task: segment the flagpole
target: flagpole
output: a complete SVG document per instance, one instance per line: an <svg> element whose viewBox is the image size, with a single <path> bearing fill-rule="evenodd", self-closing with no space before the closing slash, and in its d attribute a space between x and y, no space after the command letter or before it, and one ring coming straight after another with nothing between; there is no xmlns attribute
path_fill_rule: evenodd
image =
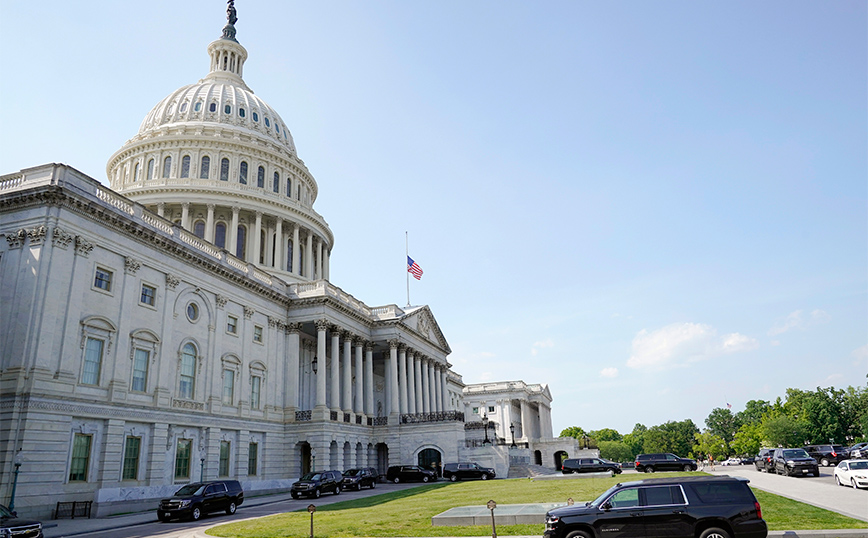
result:
<svg viewBox="0 0 868 538"><path fill-rule="evenodd" d="M406 273L407 298L407 307L410 307L410 292L409 270L407 270ZM408 236L408 232L405 230L405 245L406 249L405 266L409 257Z"/></svg>

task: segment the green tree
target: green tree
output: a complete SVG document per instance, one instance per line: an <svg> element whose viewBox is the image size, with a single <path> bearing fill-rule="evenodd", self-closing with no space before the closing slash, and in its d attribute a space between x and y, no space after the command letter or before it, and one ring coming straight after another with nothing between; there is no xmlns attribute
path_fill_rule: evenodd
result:
<svg viewBox="0 0 868 538"><path fill-rule="evenodd" d="M633 457L643 452L644 440L644 435L647 430L647 427L640 423L636 423L631 433L625 434L622 439L622 442L630 448Z"/></svg>
<svg viewBox="0 0 868 538"><path fill-rule="evenodd" d="M730 443L730 447L735 454L745 456L758 454L759 450L762 446L763 436L761 423L744 423L736 433L732 442Z"/></svg>
<svg viewBox="0 0 868 538"><path fill-rule="evenodd" d="M805 391L793 388L787 389L787 397L784 409L786 413L799 421L803 426L807 441L814 443L824 443L828 442L839 443L845 442L848 426L844 411L844 397L845 391L831 387L825 389L818 387L816 391Z"/></svg>
<svg viewBox="0 0 868 538"><path fill-rule="evenodd" d="M661 425L653 426L644 433L644 437L643 448L646 453L667 452L673 453L680 456L684 456L690 452L694 441L694 435L700 431L689 418L679 422L669 421Z"/></svg>
<svg viewBox="0 0 868 538"><path fill-rule="evenodd" d="M764 417L761 427L763 442L764 446L779 447L777 446L790 447L797 447L802 446L807 438L807 433L805 425L802 421L791 416L781 413L770 413Z"/></svg>
<svg viewBox="0 0 868 538"><path fill-rule="evenodd" d="M562 437L572 437L577 439L581 439L588 434L580 427L576 426L572 426L562 430L559 436Z"/></svg>
<svg viewBox="0 0 868 538"><path fill-rule="evenodd" d="M707 430L704 432L694 434L694 443L692 447L694 452L706 456L712 456L715 460L720 461L729 455L726 441L721 437L714 434Z"/></svg>
<svg viewBox="0 0 868 538"><path fill-rule="evenodd" d="M772 407L768 401L758 400L750 400L745 405L745 409L737 414L740 424L747 424L749 423L759 425L761 422L764 415L771 411Z"/></svg>
<svg viewBox="0 0 868 538"><path fill-rule="evenodd" d="M729 409L719 408L714 408L705 420L706 427L712 434L723 439L728 447L741 425L741 419Z"/></svg>
<svg viewBox="0 0 868 538"><path fill-rule="evenodd" d="M598 443L601 457L616 462L625 462L632 461L635 456L629 446L623 442L619 441L601 441Z"/></svg>
<svg viewBox="0 0 868 538"><path fill-rule="evenodd" d="M623 436L617 431L613 429L609 428L602 428L604 429L590 431L587 433L589 437L593 438L599 443L605 441L621 441Z"/></svg>
<svg viewBox="0 0 868 538"><path fill-rule="evenodd" d="M846 389L843 399L844 414L846 421L846 429L845 433L848 439L854 441L868 439L868 388L864 387L859 387L855 388L851 386Z"/></svg>

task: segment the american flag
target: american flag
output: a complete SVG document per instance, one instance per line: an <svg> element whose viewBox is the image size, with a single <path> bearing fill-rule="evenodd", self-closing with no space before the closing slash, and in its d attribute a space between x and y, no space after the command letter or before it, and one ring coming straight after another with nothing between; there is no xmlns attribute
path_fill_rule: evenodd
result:
<svg viewBox="0 0 868 538"><path fill-rule="evenodd" d="M423 272L422 268L411 258L408 255L407 260L407 271L413 275L417 280L421 280Z"/></svg>
<svg viewBox="0 0 868 538"><path fill-rule="evenodd" d="M732 405L731 404L727 402L727 404L726 404L728 409L731 409L732 407Z"/></svg>

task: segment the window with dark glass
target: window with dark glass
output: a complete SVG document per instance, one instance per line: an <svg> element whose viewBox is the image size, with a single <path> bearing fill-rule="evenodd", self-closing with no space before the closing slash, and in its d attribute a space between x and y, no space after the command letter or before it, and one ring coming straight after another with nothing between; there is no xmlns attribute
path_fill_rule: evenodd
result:
<svg viewBox="0 0 868 538"><path fill-rule="evenodd" d="M138 437L127 437L125 443L122 476L122 480L136 480L138 477L138 469L141 439Z"/></svg>
<svg viewBox="0 0 868 538"><path fill-rule="evenodd" d="M205 232L205 225L204 221L199 220L194 223L194 235L200 238L204 238Z"/></svg>
<svg viewBox="0 0 868 538"><path fill-rule="evenodd" d="M185 112L187 108L187 103L185 102L181 104L180 108L180 112Z"/></svg>
<svg viewBox="0 0 868 538"><path fill-rule="evenodd" d="M286 196L291 198L292 194L291 189L292 191L292 182L290 178L287 178L286 183Z"/></svg>
<svg viewBox="0 0 868 538"><path fill-rule="evenodd" d="M194 394L196 370L196 362L197 358L196 349L191 343L187 343L182 350L179 389L179 397L187 399L192 399Z"/></svg>
<svg viewBox="0 0 868 538"><path fill-rule="evenodd" d="M206 156L201 157L200 174L200 179L209 179L210 157Z"/></svg>
<svg viewBox="0 0 868 538"><path fill-rule="evenodd" d="M227 103L224 107L224 113L227 114L231 114L231 106L228 104Z"/></svg>
<svg viewBox="0 0 868 538"><path fill-rule="evenodd" d="M259 118L258 113L254 111L252 114L252 117L254 122L258 122L259 120Z"/></svg>
<svg viewBox="0 0 868 538"><path fill-rule="evenodd" d="M220 181L229 181L229 168L230 164L228 158L222 158L221 160Z"/></svg>
<svg viewBox="0 0 868 538"><path fill-rule="evenodd" d="M156 288L152 286L146 284L142 284L140 300L141 303L151 306L155 306Z"/></svg>
<svg viewBox="0 0 868 538"><path fill-rule="evenodd" d="M181 174L181 178L189 178L191 159L189 155L185 155L182 159Z"/></svg>
<svg viewBox="0 0 868 538"><path fill-rule="evenodd" d="M226 244L226 226L224 223L220 222L216 224L215 231L215 245L221 248L225 248Z"/></svg>
<svg viewBox="0 0 868 538"><path fill-rule="evenodd" d="M92 436L90 435L76 433L73 440L72 456L70 466L69 481L87 481L87 474L88 470Z"/></svg>
<svg viewBox="0 0 868 538"><path fill-rule="evenodd" d="M137 348L134 352L133 371L131 390L138 392L146 392L147 375L148 371L148 366L150 355L149 351Z"/></svg>
<svg viewBox="0 0 868 538"><path fill-rule="evenodd" d="M265 117L264 121L266 126L266 127L270 127L270 123L269 118Z"/></svg>
<svg viewBox="0 0 868 538"><path fill-rule="evenodd" d="M176 448L175 469L174 478L190 478L190 463L192 451L192 439L178 439Z"/></svg>
<svg viewBox="0 0 868 538"><path fill-rule="evenodd" d="M163 169L163 178L167 178L170 176L171 166L171 158L172 157L168 156L164 158Z"/></svg>
<svg viewBox="0 0 868 538"><path fill-rule="evenodd" d="M239 225L237 230L236 255L239 259L246 260L246 228Z"/></svg>
<svg viewBox="0 0 868 538"><path fill-rule="evenodd" d="M278 193L280 192L279 172L274 172L273 181L273 192Z"/></svg>
<svg viewBox="0 0 868 538"><path fill-rule="evenodd" d="M260 188L264 188L264 183L265 171L264 167L260 166L258 167L257 182L257 186Z"/></svg>
<svg viewBox="0 0 868 538"><path fill-rule="evenodd" d="M293 245L292 240L288 240L287 242L286 271L292 272L293 268L292 265L292 261Z"/></svg>
<svg viewBox="0 0 868 538"><path fill-rule="evenodd" d="M227 327L226 331L231 334L237 334L237 329L238 319L236 316L229 315L227 318Z"/></svg>
<svg viewBox="0 0 868 538"><path fill-rule="evenodd" d="M112 288L112 279L113 275L112 271L100 267L96 267L94 282L94 287L101 289L105 291L110 292Z"/></svg>
<svg viewBox="0 0 868 538"><path fill-rule="evenodd" d="M254 329L253 340L258 343L262 343L263 335L263 328L260 326L255 326Z"/></svg>
<svg viewBox="0 0 868 538"><path fill-rule="evenodd" d="M239 183L247 185L248 166L247 162L241 161L239 169Z"/></svg>
<svg viewBox="0 0 868 538"><path fill-rule="evenodd" d="M202 104L201 102L197 102L194 106L194 111L197 112L201 110L201 106Z"/></svg>
<svg viewBox="0 0 868 538"><path fill-rule="evenodd" d="M209 111L211 112L215 112L217 108L217 107L216 103L211 102L209 106Z"/></svg>
<svg viewBox="0 0 868 538"><path fill-rule="evenodd" d="M220 446L219 465L218 472L218 476L229 476L230 441L221 441Z"/></svg>
<svg viewBox="0 0 868 538"><path fill-rule="evenodd" d="M239 116L242 118L244 118L246 114L246 113L244 108L239 108Z"/></svg>
<svg viewBox="0 0 868 538"><path fill-rule="evenodd" d="M155 163L154 159L150 159L148 162L147 167L147 179L153 179L154 177L154 167Z"/></svg>
<svg viewBox="0 0 868 538"><path fill-rule="evenodd" d="M248 475L257 475L258 471L258 443L253 442L249 443L248 456Z"/></svg>

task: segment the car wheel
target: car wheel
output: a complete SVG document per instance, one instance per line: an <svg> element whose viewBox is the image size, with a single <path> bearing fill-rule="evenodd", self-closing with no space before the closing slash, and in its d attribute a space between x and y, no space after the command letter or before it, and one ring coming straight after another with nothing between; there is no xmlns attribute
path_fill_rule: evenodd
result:
<svg viewBox="0 0 868 538"><path fill-rule="evenodd" d="M488 478L487 474L483 474L481 477L482 480L487 480Z"/></svg>
<svg viewBox="0 0 868 538"><path fill-rule="evenodd" d="M169 522L171 518L167 515L169 514L159 513L158 515L158 519L162 522Z"/></svg>
<svg viewBox="0 0 868 538"><path fill-rule="evenodd" d="M291 494L292 498L296 500L299 499L300 496L299 495L297 492L292 492Z"/></svg>
<svg viewBox="0 0 868 538"><path fill-rule="evenodd" d="M699 538L731 538L729 533L723 529L717 528L712 527L707 529L701 533Z"/></svg>
<svg viewBox="0 0 868 538"><path fill-rule="evenodd" d="M688 472L693 470L692 466L690 465L685 465L684 464L683 471Z"/></svg>
<svg viewBox="0 0 868 538"><path fill-rule="evenodd" d="M315 497L313 498L320 498L321 494L321 491L318 487L314 492L313 496Z"/></svg>
<svg viewBox="0 0 868 538"><path fill-rule="evenodd" d="M458 479L457 475L454 474L449 477L449 480L455 483Z"/></svg>
<svg viewBox="0 0 868 538"><path fill-rule="evenodd" d="M820 464L825 467L827 467L830 465L830 461L826 458L822 458L820 461Z"/></svg>
<svg viewBox="0 0 868 538"><path fill-rule="evenodd" d="M649 466L648 465L645 469L645 472L648 473L652 473L655 471L653 467Z"/></svg>
<svg viewBox="0 0 868 538"><path fill-rule="evenodd" d="M858 487L855 478L852 478L851 480L851 484L854 490L858 489Z"/></svg>
<svg viewBox="0 0 868 538"><path fill-rule="evenodd" d="M592 538L589 534L584 531L576 530L578 531L573 531L567 534L565 538Z"/></svg>
<svg viewBox="0 0 868 538"><path fill-rule="evenodd" d="M228 515L232 515L236 513L237 507L236 503L234 501L230 501L230 502L226 509L226 514Z"/></svg>
<svg viewBox="0 0 868 538"><path fill-rule="evenodd" d="M397 484L400 482L400 478L399 477L395 477L393 480L394 483Z"/></svg>
<svg viewBox="0 0 868 538"><path fill-rule="evenodd" d="M427 475L422 477L422 481L423 483L427 483L429 481L429 477Z"/></svg>
<svg viewBox="0 0 868 538"><path fill-rule="evenodd" d="M194 506L191 513L191 518L193 521L197 521L201 518L202 514L201 509L199 506Z"/></svg>
<svg viewBox="0 0 868 538"><path fill-rule="evenodd" d="M376 481L372 481L370 487L372 489L374 489L376 486Z"/></svg>
<svg viewBox="0 0 868 538"><path fill-rule="evenodd" d="M842 486L845 484L842 484L838 475L836 473L835 478L836 483L838 486Z"/></svg>
<svg viewBox="0 0 868 538"><path fill-rule="evenodd" d="M337 487L336 487L334 491L334 495L339 495L341 492L341 487L339 486Z"/></svg>

